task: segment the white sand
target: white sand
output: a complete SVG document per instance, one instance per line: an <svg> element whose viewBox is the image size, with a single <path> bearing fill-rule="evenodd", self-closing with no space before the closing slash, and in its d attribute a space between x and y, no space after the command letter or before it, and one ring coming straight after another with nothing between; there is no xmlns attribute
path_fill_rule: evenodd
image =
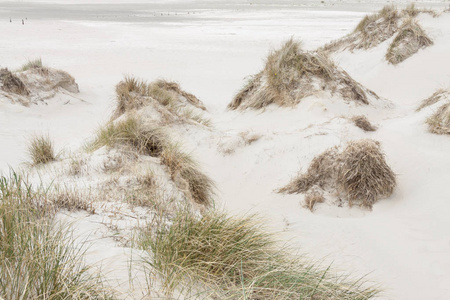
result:
<svg viewBox="0 0 450 300"><path fill-rule="evenodd" d="M35 1L31 4L4 1L0 3L1 67L17 68L27 60L42 57L44 64L67 71L75 77L81 92L77 96L86 102L64 95L46 105L23 107L0 100L0 170L7 172L8 164L16 168L26 159L26 142L33 133L48 133L55 140L57 148L73 152L109 117L114 104L114 85L127 73L150 80L162 77L178 81L184 89L198 96L208 106L215 128L214 133L188 132L184 135L185 145L202 164L204 170L218 183L218 204L233 213L259 212L267 218L271 227L315 260L324 259L324 264L333 263L335 270L353 273L355 277L365 276L384 287L383 299L448 299L450 294L450 186L450 142L447 136L428 134L424 121L434 107L427 108L418 113L414 112L420 101L439 89L450 85L450 13L436 19L426 16L419 17L423 26L436 43L395 67L387 64L383 57L389 41L372 50L336 54L334 60L358 81L394 103L392 108L375 108L350 105L337 98L325 99L307 98L294 109L270 107L264 112L249 111L244 113L225 111L225 107L243 84L245 77L259 71L269 50L292 36L303 40L305 48L312 49L351 31L366 13L381 8L383 1L366 1L359 6L351 2L326 1L325 5L306 0L303 7L287 0L271 6L268 1L251 4L231 1L197 1L164 3L125 5L121 1L95 1L96 5L86 7L87 11L74 11L69 1ZM328 147L367 137L381 141L388 162L398 177L398 185L392 197L377 203L372 211L321 205L312 213L301 206L303 195L279 195L273 191L284 185L300 171L305 171L313 157ZM223 155L218 145L233 142L235 135L244 131L259 133L263 137L252 145L237 148L232 155ZM380 129L373 133L365 133L339 116L365 113ZM95 255L103 251L110 261L122 250L112 247L113 241L107 240L92 250ZM424 6L444 7L445 2L429 0ZM122 259L117 268L122 284L124 263ZM101 6L102 2L113 3L118 6ZM80 228L90 227L89 223L81 223ZM26 22L23 26L19 21L26 17Z"/></svg>

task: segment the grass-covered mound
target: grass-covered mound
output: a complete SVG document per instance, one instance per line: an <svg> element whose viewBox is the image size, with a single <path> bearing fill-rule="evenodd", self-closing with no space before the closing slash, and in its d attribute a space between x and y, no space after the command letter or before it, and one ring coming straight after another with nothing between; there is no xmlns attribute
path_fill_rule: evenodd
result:
<svg viewBox="0 0 450 300"><path fill-rule="evenodd" d="M450 134L450 101L448 101L448 102L440 106L427 120L428 127L430 132L437 134Z"/></svg>
<svg viewBox="0 0 450 300"><path fill-rule="evenodd" d="M377 46L394 36L396 36L388 48L385 57L388 62L394 64L400 63L420 50L433 44L432 41L420 26L416 18L421 13L428 13L435 17L439 14L431 10L417 9L414 5L410 5L402 11L392 5L388 5L378 12L374 14L365 16L356 27L353 32L337 40L331 42L320 48L320 50L326 53L347 50L369 49Z"/></svg>
<svg viewBox="0 0 450 300"><path fill-rule="evenodd" d="M349 206L356 204L365 207L371 208L374 203L381 198L389 197L392 193L396 184L395 175L385 160L384 156L379 143L373 140L366 139L357 141L349 142L345 148L341 149L334 147L327 150L313 159L306 173L302 174L296 178L290 183L278 191L285 193L305 193L311 190L329 191L335 193L348 202Z"/></svg>
<svg viewBox="0 0 450 300"><path fill-rule="evenodd" d="M440 101L450 100L450 88L446 89L440 89L438 90L429 97L423 100L416 110L417 112L422 110L424 108L432 105L439 102Z"/></svg>
<svg viewBox="0 0 450 300"><path fill-rule="evenodd" d="M288 106L297 104L304 98L308 96L315 95L324 91L334 94L339 94L343 99L358 102L356 103L368 104L370 97L378 98L374 93L366 89L354 80L344 71L338 67L326 56L319 52L311 52L302 50L300 43L296 42L291 39L284 44L280 49L270 53L266 61L265 68L259 73L253 76L246 86L237 94L228 106L229 109L262 108L272 103L282 106Z"/></svg>
<svg viewBox="0 0 450 300"><path fill-rule="evenodd" d="M333 275L329 269L323 270L310 264L307 260L291 255L287 249L281 249L273 235L264 231L262 223L255 217L240 218L227 216L221 213L211 212L198 216L180 211L170 227L157 232L155 236L149 234L151 228L142 230L139 239L139 246L153 254L152 258L147 262L162 280L165 293L169 295L176 290L194 298L211 299L370 299L378 292L374 289L361 287L361 282L357 283Z"/></svg>
<svg viewBox="0 0 450 300"><path fill-rule="evenodd" d="M26 63L18 70L14 72L4 69L0 69L0 98L5 98L14 103L20 103L24 105L35 104L42 102L55 96L58 92L65 93L78 93L79 89L75 80L71 75L64 71L43 66L42 61L38 59Z"/></svg>

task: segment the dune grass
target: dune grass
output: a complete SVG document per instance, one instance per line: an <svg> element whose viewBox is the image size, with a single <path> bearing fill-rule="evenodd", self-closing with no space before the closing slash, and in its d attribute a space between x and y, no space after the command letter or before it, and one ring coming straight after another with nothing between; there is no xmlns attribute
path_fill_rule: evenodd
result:
<svg viewBox="0 0 450 300"><path fill-rule="evenodd" d="M4 69L0 69L0 89L6 92L10 92L16 94L24 96L29 96L30 92L21 79L19 78L6 68L2 68Z"/></svg>
<svg viewBox="0 0 450 300"><path fill-rule="evenodd" d="M22 180L17 174L13 173L9 178L5 177L0 177L0 298L10 299L112 299L113 296L109 290L102 285L98 276L93 275L89 267L84 264L83 257L86 248L75 244L69 229L62 224L55 222L50 212L45 207L46 195L44 191L33 191L32 187Z"/></svg>
<svg viewBox="0 0 450 300"><path fill-rule="evenodd" d="M284 43L280 49L273 51L268 55L264 69L259 73L253 76L236 95L228 106L229 109L248 108L261 109L273 103L282 106L292 106L300 102L304 98L327 90L332 93L339 93L345 100L353 100L365 104L369 103L364 89L344 71L340 69L321 51L315 52L302 50L300 42L290 39Z"/></svg>
<svg viewBox="0 0 450 300"><path fill-rule="evenodd" d="M37 135L32 137L29 143L28 148L28 152L30 156L32 164L33 165L45 164L52 161L56 160L56 157L54 149L53 143L48 135L47 136L41 135Z"/></svg>
<svg viewBox="0 0 450 300"><path fill-rule="evenodd" d="M266 232L258 219L252 216L243 218L229 217L222 213L210 212L198 217L190 213L180 212L169 228L162 229L154 236L150 234L151 228L142 230L139 239L139 246L152 253L152 259L145 262L156 270L163 280L163 286L167 296L176 289L185 294L204 299L209 297L215 299L369 299L377 293L376 289L360 287L362 283L347 281L332 275L330 270L321 270L306 263L303 259L289 254L287 250L279 247L273 235Z"/></svg>
<svg viewBox="0 0 450 300"><path fill-rule="evenodd" d="M416 21L412 18L408 18L402 25L400 29L392 42L389 47L385 56L387 61L394 65L404 61L409 57L418 52L419 49L425 48L433 44L433 41L428 37L424 31Z"/></svg>
<svg viewBox="0 0 450 300"><path fill-rule="evenodd" d="M353 116L351 119L355 125L356 126L367 132L368 131L376 131L377 128L371 124L369 120L363 115L359 115L357 116Z"/></svg>
<svg viewBox="0 0 450 300"><path fill-rule="evenodd" d="M167 135L159 128L151 124L144 124L137 119L134 115L129 115L126 119L116 123L112 122L98 131L97 136L94 141L87 146L88 150L95 150L103 146L114 147L127 147L136 152L143 155L148 155L161 158L161 163L167 166L173 180L179 189L190 199L197 203L204 205L211 205L214 193L214 184L212 180L202 172L197 164L190 155L183 152L180 145L173 143Z"/></svg>
<svg viewBox="0 0 450 300"><path fill-rule="evenodd" d="M379 142L368 139L349 142L345 148L340 151L337 147L330 148L313 159L306 173L300 175L278 191L284 193L305 193L314 187L331 190L347 201L350 207L355 204L363 207L372 208L373 204L379 199L385 197L389 197L392 193L396 185L395 175L389 166L386 161Z"/></svg>
<svg viewBox="0 0 450 300"><path fill-rule="evenodd" d="M429 131L436 134L445 134L449 135L450 133L450 102L447 102L439 107L436 112L431 115L427 120L426 122L428 125Z"/></svg>
<svg viewBox="0 0 450 300"><path fill-rule="evenodd" d="M19 69L20 72L26 71L30 69L38 68L42 68L43 66L42 59L40 58L39 58L32 60L28 60L27 63L23 64Z"/></svg>
<svg viewBox="0 0 450 300"><path fill-rule="evenodd" d="M442 100L443 99L449 99L450 101L450 89L439 89L435 92L429 97L423 100L416 110L416 112L420 111L424 108L434 104Z"/></svg>

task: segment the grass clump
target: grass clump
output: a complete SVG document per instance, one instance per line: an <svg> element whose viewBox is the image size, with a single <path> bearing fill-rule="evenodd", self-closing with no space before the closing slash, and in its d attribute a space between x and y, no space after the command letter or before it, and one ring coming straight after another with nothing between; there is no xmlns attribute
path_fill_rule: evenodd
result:
<svg viewBox="0 0 450 300"><path fill-rule="evenodd" d="M349 206L356 204L364 207L371 208L376 201L381 198L390 196L396 184L395 175L385 161L384 155L381 151L379 142L369 139L357 141L349 142L345 148L341 151L336 147L331 148L314 158L306 173L299 176L286 186L280 189L279 192L286 193L304 193L314 188L335 192L341 197L347 200Z"/></svg>
<svg viewBox="0 0 450 300"><path fill-rule="evenodd" d="M18 95L27 96L31 93L30 92L21 79L16 76L10 71L6 68L2 68L4 69L0 69L0 90L7 92L13 93Z"/></svg>
<svg viewBox="0 0 450 300"><path fill-rule="evenodd" d="M56 160L56 156L54 150L53 142L50 140L49 136L45 136L41 135L42 136L34 136L29 143L28 147L28 151L31 158L32 164L33 165L45 164L52 161Z"/></svg>
<svg viewBox="0 0 450 300"><path fill-rule="evenodd" d="M42 68L43 66L41 58L39 58L32 60L28 60L28 62L22 65L19 71L26 71L30 69L33 69Z"/></svg>
<svg viewBox="0 0 450 300"><path fill-rule="evenodd" d="M168 295L177 288L187 294L195 294L216 299L369 299L377 293L372 289L364 289L355 284L349 283L332 276L326 271L320 271L305 263L300 259L291 255L285 250L278 247L273 236L261 229L262 224L253 217L240 218L230 217L213 211L199 217L181 211L175 218L171 226L158 232L153 236L148 235L148 229L141 232L139 243L142 248L152 253L154 257L148 262L162 276L164 290Z"/></svg>
<svg viewBox="0 0 450 300"><path fill-rule="evenodd" d="M84 248L76 244L72 238L69 230L54 221L52 215L40 206L46 197L43 191L35 191L17 175L13 174L10 178L2 177L0 179L0 298L9 299L111 299L112 295L101 283L98 277L93 275L88 267L83 263Z"/></svg>
<svg viewBox="0 0 450 300"><path fill-rule="evenodd" d="M429 131L436 134L450 134L450 102L447 102L438 108L436 112L431 115L427 120L426 122L428 125Z"/></svg>
<svg viewBox="0 0 450 300"><path fill-rule="evenodd" d="M422 102L418 108L416 109L416 113L424 108L434 104L444 99L449 99L450 101L450 90L448 89L439 89L429 97L422 101Z"/></svg>
<svg viewBox="0 0 450 300"><path fill-rule="evenodd" d="M168 142L168 138L160 129L150 125L146 126L135 117L132 115L123 120L115 123L113 121L98 131L96 139L88 146L88 150L94 151L104 146L113 147L119 146L128 147L141 154L153 156L159 156Z"/></svg>
<svg viewBox="0 0 450 300"><path fill-rule="evenodd" d="M377 128L371 124L369 120L365 116L361 115L357 116L355 116L351 118L351 119L355 125L356 126L367 132L368 131L376 131Z"/></svg>
<svg viewBox="0 0 450 300"><path fill-rule="evenodd" d="M388 49L386 56L386 60L394 65L399 63L405 60L409 57L416 53L420 49L425 48L433 44L432 40L428 37L424 31L414 19L410 18L404 22L396 36L391 44Z"/></svg>
<svg viewBox="0 0 450 300"><path fill-rule="evenodd" d="M332 93L338 93L345 99L351 100L365 104L369 103L367 98L366 91L344 71L339 69L326 55L320 52L314 52L302 51L300 43L290 39L278 50L272 52L268 56L264 70L252 77L250 80L234 98L228 106L229 109L246 108L252 108L259 109L274 103L280 106L289 106L297 104L304 98L326 90Z"/></svg>

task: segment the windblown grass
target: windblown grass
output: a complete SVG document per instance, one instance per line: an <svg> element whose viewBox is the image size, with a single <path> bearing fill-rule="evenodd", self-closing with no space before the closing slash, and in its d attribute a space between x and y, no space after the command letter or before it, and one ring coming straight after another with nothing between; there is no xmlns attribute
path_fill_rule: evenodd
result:
<svg viewBox="0 0 450 300"><path fill-rule="evenodd" d="M46 209L41 206L46 195L41 191L36 192L17 175L13 174L10 178L0 177L0 298L11 299L111 299L112 295L101 283L97 276L92 275L91 270L84 264L83 259L85 248L75 244L69 231L60 224L56 223Z"/></svg>
<svg viewBox="0 0 450 300"><path fill-rule="evenodd" d="M355 204L369 208L379 199L385 197L389 197L392 193L396 184L395 175L385 161L384 155L381 151L379 142L367 139L358 141L349 142L346 147L340 153L338 148L334 147L327 150L315 158L313 160L306 173L299 176L286 186L280 189L279 192L286 193L304 193L314 187L331 190L338 193L339 196L347 200L350 206Z"/></svg>
<svg viewBox="0 0 450 300"><path fill-rule="evenodd" d="M376 131L377 128L371 124L369 120L363 115L358 115L360 116L355 116L351 118L355 125L365 131Z"/></svg>
<svg viewBox="0 0 450 300"><path fill-rule="evenodd" d="M420 49L425 48L433 44L432 40L428 37L424 31L414 19L410 18L404 22L396 36L391 44L388 49L386 56L386 60L394 65L399 63L405 60L409 57L416 53Z"/></svg>
<svg viewBox="0 0 450 300"><path fill-rule="evenodd" d="M296 104L306 97L327 90L333 93L339 93L344 99L353 100L360 103L369 104L366 91L344 71L338 68L327 56L320 52L314 52L302 51L300 43L290 39L278 50L272 52L268 56L264 70L252 77L250 80L234 98L228 106L229 109L246 108L252 108L259 109L274 103L280 106L291 106ZM375 95L372 91L371 95Z"/></svg>
<svg viewBox="0 0 450 300"><path fill-rule="evenodd" d="M188 213L180 212L170 227L160 231L154 236L147 234L152 228L144 229L141 233L139 243L142 248L152 253L152 259L146 262L159 273L163 280L163 286L167 296L176 289L194 297L220 299L369 299L378 292L371 288L362 288L360 283L347 282L330 274L329 269L322 271L308 264L304 260L289 254L287 250L278 247L273 235L262 230L262 224L254 217L239 218L229 217L220 213L210 212L200 217Z"/></svg>
<svg viewBox="0 0 450 300"><path fill-rule="evenodd" d="M437 134L450 134L450 102L447 102L438 108L436 112L429 117L426 122L427 122L428 126L430 132Z"/></svg>
<svg viewBox="0 0 450 300"><path fill-rule="evenodd" d="M46 136L41 135L32 137L29 143L28 148L28 152L31 158L32 164L35 165L44 164L56 160L56 155L55 155L53 143L49 137L50 136Z"/></svg>

